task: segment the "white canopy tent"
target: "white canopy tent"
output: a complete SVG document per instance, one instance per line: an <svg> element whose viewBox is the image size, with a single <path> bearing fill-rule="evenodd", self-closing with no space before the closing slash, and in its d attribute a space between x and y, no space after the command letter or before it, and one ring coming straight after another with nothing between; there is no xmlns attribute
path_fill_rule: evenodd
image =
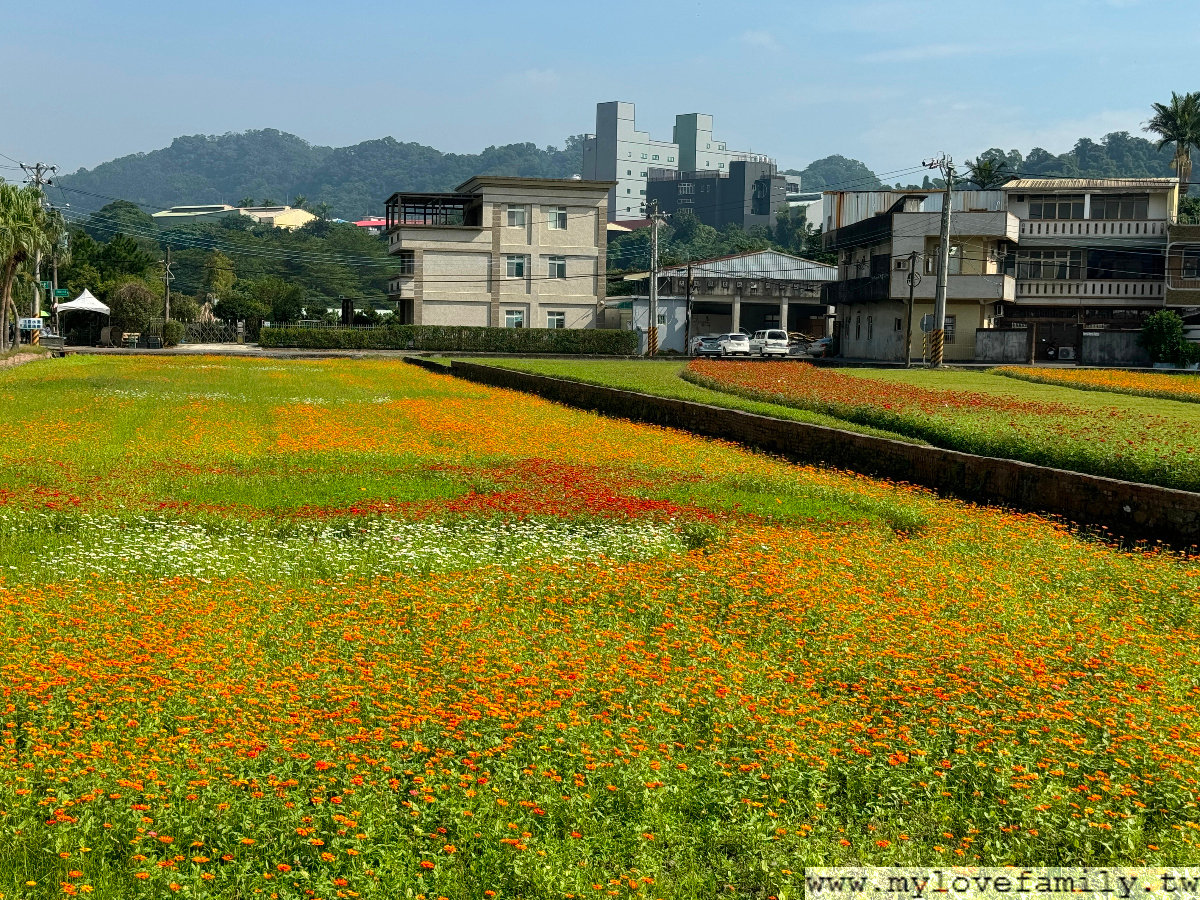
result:
<svg viewBox="0 0 1200 900"><path fill-rule="evenodd" d="M85 289L77 298L69 302L56 305L55 313L60 315L65 312L80 311L98 312L106 315L110 314L110 308L97 299L89 290Z"/></svg>

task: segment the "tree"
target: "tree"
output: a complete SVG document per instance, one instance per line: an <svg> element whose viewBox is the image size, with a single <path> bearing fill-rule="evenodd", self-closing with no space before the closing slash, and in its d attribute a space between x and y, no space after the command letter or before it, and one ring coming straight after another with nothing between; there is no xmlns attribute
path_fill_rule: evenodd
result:
<svg viewBox="0 0 1200 900"><path fill-rule="evenodd" d="M31 185L20 188L0 181L0 352L8 349L10 312L14 320L18 316L12 290L19 269L30 262L39 253L49 255L57 243L62 229L61 218L44 209L42 192L37 186ZM16 337L19 343L19 329Z"/></svg>
<svg viewBox="0 0 1200 900"><path fill-rule="evenodd" d="M1160 137L1155 146L1160 150L1168 145L1174 145L1173 167L1179 179L1180 197L1188 193L1191 170L1191 150L1200 145L1200 92L1191 92L1181 95L1172 92L1170 104L1152 103L1154 114L1144 127L1145 131L1155 133Z"/></svg>
<svg viewBox="0 0 1200 900"><path fill-rule="evenodd" d="M976 185L982 190L992 190L998 188L1014 178L1014 174L1010 171L1006 162L990 157L985 159L982 155L974 161L968 160L965 165L968 171L968 180Z"/></svg>
<svg viewBox="0 0 1200 900"><path fill-rule="evenodd" d="M249 291L250 295L269 311L270 320L275 323L293 322L301 318L304 307L304 291L300 285L276 276L268 276L253 283Z"/></svg>
<svg viewBox="0 0 1200 900"><path fill-rule="evenodd" d="M1183 320L1175 310L1160 310L1147 318L1139 336L1139 342L1148 352L1154 362L1169 362L1178 367L1200 359L1200 348L1186 340Z"/></svg>
<svg viewBox="0 0 1200 900"><path fill-rule="evenodd" d="M213 295L214 299L219 300L231 294L236 279L232 260L218 249L210 253L205 261L201 288L203 293Z"/></svg>
<svg viewBox="0 0 1200 900"><path fill-rule="evenodd" d="M872 190L885 188L876 175L860 161L837 155L833 155L810 163L808 167L800 171L802 190L815 191L824 189L837 190Z"/></svg>
<svg viewBox="0 0 1200 900"><path fill-rule="evenodd" d="M308 202L307 196L303 194L297 194L295 198L292 201L291 205L297 209L305 209Z"/></svg>
<svg viewBox="0 0 1200 900"><path fill-rule="evenodd" d="M238 321L255 322L261 322L269 316L270 308L251 295L243 292L235 292L227 296L221 297L213 307L213 313L215 317L230 324Z"/></svg>
<svg viewBox="0 0 1200 900"><path fill-rule="evenodd" d="M245 196L235 205L239 208L247 208L255 206L255 201L253 197Z"/></svg>
<svg viewBox="0 0 1200 900"><path fill-rule="evenodd" d="M111 313L110 323L122 331L139 332L146 331L151 321L159 316L162 309L162 299L157 292L144 282L136 280L127 280L110 292L107 300Z"/></svg>

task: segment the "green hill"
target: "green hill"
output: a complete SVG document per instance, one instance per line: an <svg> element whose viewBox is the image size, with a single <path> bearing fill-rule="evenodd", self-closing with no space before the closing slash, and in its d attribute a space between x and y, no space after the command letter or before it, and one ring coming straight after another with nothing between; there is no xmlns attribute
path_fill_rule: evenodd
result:
<svg viewBox="0 0 1200 900"><path fill-rule="evenodd" d="M540 148L531 143L492 146L477 154L449 154L417 143L401 142L389 137L340 148L312 145L297 136L271 129L215 136L194 135L176 138L168 148L130 155L58 178L58 184L67 192L72 208L84 213L96 210L113 198L125 199L147 208L161 209L180 204L237 203L244 197L281 203L304 194L310 207L325 203L331 216L352 219L383 212L383 201L396 190L448 190L475 174L505 174L535 177L567 177L580 172L582 163L582 136L568 137L564 148Z"/></svg>

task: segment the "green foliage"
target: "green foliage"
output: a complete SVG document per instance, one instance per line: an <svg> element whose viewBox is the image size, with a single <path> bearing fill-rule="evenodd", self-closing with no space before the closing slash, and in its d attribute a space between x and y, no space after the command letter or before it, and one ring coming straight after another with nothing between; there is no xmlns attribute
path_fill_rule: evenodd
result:
<svg viewBox="0 0 1200 900"><path fill-rule="evenodd" d="M1159 136L1155 146L1160 151L1170 145L1173 149L1172 164L1178 176L1181 196L1188 193L1192 166L1191 159L1192 150L1200 145L1200 92L1191 92L1180 95L1172 91L1170 104L1152 103L1154 114L1143 129Z"/></svg>
<svg viewBox="0 0 1200 900"><path fill-rule="evenodd" d="M171 299L171 314L172 318L184 323L194 322L198 319L200 311L200 304L195 298L185 295L173 295Z"/></svg>
<svg viewBox="0 0 1200 900"><path fill-rule="evenodd" d="M637 334L629 331L594 329L519 329L483 327L390 325L368 330L322 328L272 327L262 329L258 342L264 347L290 347L310 349L385 349L458 352L539 353L603 355L631 355L637 352Z"/></svg>
<svg viewBox="0 0 1200 900"><path fill-rule="evenodd" d="M217 318L228 323L233 323L238 321L255 322L260 322L270 317L270 307L252 295L241 292L235 292L219 299L214 305L213 313Z"/></svg>
<svg viewBox="0 0 1200 900"><path fill-rule="evenodd" d="M176 319L173 319L164 323L163 328L163 342L165 346L169 347L178 345L183 338L186 330L184 324Z"/></svg>
<svg viewBox="0 0 1200 900"><path fill-rule="evenodd" d="M1200 347L1186 340L1183 320L1175 310L1161 310L1146 318L1138 342L1147 350L1154 362L1168 362L1178 367L1200 360Z"/></svg>
<svg viewBox="0 0 1200 900"><path fill-rule="evenodd" d="M274 323L287 323L296 321L301 318L304 310L304 291L300 285L275 276L266 276L252 283L249 289L249 294L268 310L268 318Z"/></svg>
<svg viewBox="0 0 1200 900"><path fill-rule="evenodd" d="M805 169L791 173L801 175L801 188L806 191L835 190L868 190L881 189L885 187L875 174L862 162L839 155L833 155L812 162Z"/></svg>
<svg viewBox="0 0 1200 900"><path fill-rule="evenodd" d="M237 197L239 207L256 205L255 198L301 195L316 215L354 219L370 213L381 213L385 199L397 190L450 190L475 174L504 174L534 177L569 177L582 169L582 135L567 138L564 148L539 148L531 143L489 147L478 154L446 154L431 147L384 138L342 148L315 146L296 136L271 129L216 136L193 135L176 138L168 148L127 156L58 179L65 189L123 197L150 208L164 209L176 204L226 203ZM86 208L89 196L73 193L71 201L76 208Z"/></svg>
<svg viewBox="0 0 1200 900"><path fill-rule="evenodd" d="M162 314L162 298L144 282L136 280L126 280L108 292L107 303L111 309L110 323L123 331L138 332L146 330L152 320Z"/></svg>
<svg viewBox="0 0 1200 900"><path fill-rule="evenodd" d="M992 157L986 158L982 156L975 160L966 162L969 181L982 190L992 190L1000 187L1017 176L1009 169L1006 161Z"/></svg>

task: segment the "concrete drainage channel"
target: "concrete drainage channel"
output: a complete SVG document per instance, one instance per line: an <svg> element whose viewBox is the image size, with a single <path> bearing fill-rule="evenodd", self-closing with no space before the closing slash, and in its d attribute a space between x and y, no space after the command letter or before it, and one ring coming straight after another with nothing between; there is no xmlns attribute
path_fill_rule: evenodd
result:
<svg viewBox="0 0 1200 900"><path fill-rule="evenodd" d="M940 494L974 502L1054 515L1132 541L1159 541L1180 549L1200 547L1200 494L914 444L736 410L455 360L448 366L425 358L405 357L408 363L477 383L522 391L573 407L645 423L675 428L702 436L723 439L799 461L820 464L927 487Z"/></svg>

